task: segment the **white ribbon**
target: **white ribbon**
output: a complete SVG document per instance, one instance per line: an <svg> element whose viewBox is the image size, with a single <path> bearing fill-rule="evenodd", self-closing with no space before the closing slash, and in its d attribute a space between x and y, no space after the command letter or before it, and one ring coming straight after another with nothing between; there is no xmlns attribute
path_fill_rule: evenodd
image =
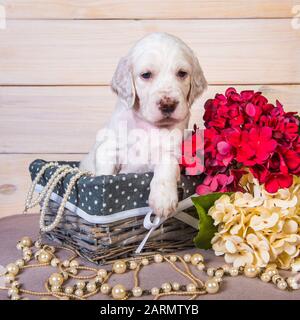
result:
<svg viewBox="0 0 300 320"><path fill-rule="evenodd" d="M154 214L152 210L150 210L146 215L144 219L143 226L144 224L145 229L149 230L148 232L136 250L135 253L140 254L143 249L146 243L153 231L159 227L166 219L167 218L159 217L155 216L152 223L151 218L152 214ZM175 217L176 219L176 215L179 215L178 219L185 222L194 227L198 227L196 222L192 220L198 220L191 217L184 217L184 215L188 215L188 214L181 212L193 206L193 202L192 202L191 198L197 196L197 194L195 194L183 200L178 203L177 210L169 217Z"/></svg>

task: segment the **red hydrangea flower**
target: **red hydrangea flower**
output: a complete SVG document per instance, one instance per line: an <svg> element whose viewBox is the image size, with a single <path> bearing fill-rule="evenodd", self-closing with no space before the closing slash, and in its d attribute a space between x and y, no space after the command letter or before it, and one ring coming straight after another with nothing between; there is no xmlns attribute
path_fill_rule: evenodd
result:
<svg viewBox="0 0 300 320"><path fill-rule="evenodd" d="M283 188L287 188L291 186L293 181L293 179L292 175L286 174L276 173L272 173L268 175L265 182L265 187L268 192L273 193L277 192L279 188L280 189Z"/></svg>
<svg viewBox="0 0 300 320"><path fill-rule="evenodd" d="M192 142L186 141L193 150L187 157L183 157L182 165L188 174L198 174L204 170L206 177L201 185L197 186L197 192L201 194L218 191L234 191L239 190L238 182L247 167L260 183L264 183L267 191L274 194L278 189L288 187L293 183L292 175L300 175L300 149L299 120L295 112L285 112L281 103L277 100L275 105L271 104L261 93L249 90L238 93L235 88L228 88L224 94L216 94L214 99L209 99L205 104L204 120L206 129L204 131L204 143L201 148L193 149ZM194 141L197 130L195 130L189 141ZM193 159L192 164L187 164L186 158ZM197 159L197 154L203 156L204 151L204 159Z"/></svg>
<svg viewBox="0 0 300 320"><path fill-rule="evenodd" d="M277 144L276 140L272 139L272 129L269 127L254 127L249 130L245 130L241 132L239 144L235 146L237 151L237 155L236 160L239 162L244 164L244 166L251 166L255 164L263 164L270 156L274 152L276 148Z"/></svg>

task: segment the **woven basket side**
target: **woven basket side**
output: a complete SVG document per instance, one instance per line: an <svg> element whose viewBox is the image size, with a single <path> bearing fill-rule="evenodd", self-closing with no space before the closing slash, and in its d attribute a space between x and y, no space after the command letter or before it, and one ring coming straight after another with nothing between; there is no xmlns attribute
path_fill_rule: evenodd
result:
<svg viewBox="0 0 300 320"><path fill-rule="evenodd" d="M134 252L137 247L144 238L147 231L143 226L143 221L144 217L135 217L109 224L96 224L90 223L80 217L69 210L65 209L62 219L56 228L48 233L43 234L43 238L69 246L77 251L82 256L95 263L104 264L113 260L134 256ZM154 252L171 252L176 250L189 248L194 246L192 241L197 231L193 228L185 224L174 218L170 218L152 233L142 253L147 254ZM54 219L59 205L55 201L50 201L45 217L45 221L46 225L50 224Z"/></svg>

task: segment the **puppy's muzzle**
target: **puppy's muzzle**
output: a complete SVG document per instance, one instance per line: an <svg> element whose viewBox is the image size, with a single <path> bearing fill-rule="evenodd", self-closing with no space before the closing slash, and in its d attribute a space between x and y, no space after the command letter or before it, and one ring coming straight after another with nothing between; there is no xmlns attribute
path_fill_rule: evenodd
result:
<svg viewBox="0 0 300 320"><path fill-rule="evenodd" d="M172 98L168 97L162 97L164 98L160 99L158 104L159 106L159 108L163 115L167 117L171 115L175 110L179 102L176 100Z"/></svg>

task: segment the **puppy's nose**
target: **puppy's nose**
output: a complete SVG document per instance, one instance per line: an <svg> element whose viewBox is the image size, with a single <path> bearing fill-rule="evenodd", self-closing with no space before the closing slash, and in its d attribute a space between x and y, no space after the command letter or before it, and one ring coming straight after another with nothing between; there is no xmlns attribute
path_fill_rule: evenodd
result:
<svg viewBox="0 0 300 320"><path fill-rule="evenodd" d="M159 108L161 111L163 115L169 115L174 112L178 104L178 101L169 97L163 97L159 102Z"/></svg>

